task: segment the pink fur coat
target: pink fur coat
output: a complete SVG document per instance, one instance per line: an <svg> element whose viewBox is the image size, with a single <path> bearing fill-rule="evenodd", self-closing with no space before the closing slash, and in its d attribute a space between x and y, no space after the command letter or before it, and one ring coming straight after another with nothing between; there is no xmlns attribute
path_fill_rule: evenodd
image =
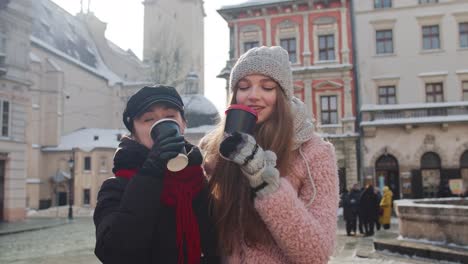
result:
<svg viewBox="0 0 468 264"><path fill-rule="evenodd" d="M302 156L299 150L295 151L291 165L290 174L282 177L279 189L265 197L255 199L255 207L275 240L275 245L267 247L250 248L244 244L234 254L225 258L225 262L230 264L245 263L285 264L290 263L327 263L334 250L337 223L338 193L338 182L336 160L334 149L332 145L315 135L301 146ZM305 159L309 165L310 175L314 181L310 179ZM313 199L312 204L307 205Z"/></svg>

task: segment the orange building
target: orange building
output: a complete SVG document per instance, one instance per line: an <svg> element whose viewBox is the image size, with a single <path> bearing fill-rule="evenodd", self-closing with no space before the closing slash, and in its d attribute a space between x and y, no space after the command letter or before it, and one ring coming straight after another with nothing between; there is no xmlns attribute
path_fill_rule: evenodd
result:
<svg viewBox="0 0 468 264"><path fill-rule="evenodd" d="M230 57L225 67L217 77L228 79L231 68L239 56L252 47L263 46L281 46L288 51L293 70L294 82L294 94L308 105L309 113L314 117L317 130L323 137L328 139L335 145L338 161L340 180L340 189L358 182L358 159L357 150L359 136L356 130L356 102L352 32L351 21L351 4L349 0L250 0L241 4L222 7L218 12L227 21L230 31Z"/></svg>

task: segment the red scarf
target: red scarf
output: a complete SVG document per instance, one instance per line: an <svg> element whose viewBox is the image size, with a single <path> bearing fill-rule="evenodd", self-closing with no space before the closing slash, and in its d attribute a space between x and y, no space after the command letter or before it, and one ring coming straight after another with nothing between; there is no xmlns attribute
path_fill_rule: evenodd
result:
<svg viewBox="0 0 468 264"><path fill-rule="evenodd" d="M187 264L199 264L201 256L200 236L198 223L192 207L192 202L195 196L199 193L203 186L204 179L201 166L197 165L187 167L181 171L177 172L166 171L163 183L163 190L161 196L162 203L170 207L175 207L176 217L176 243L179 251L178 260L178 264L184 264L184 243L186 246L188 259ZM138 170L132 169L120 169L114 174L118 177L123 177L129 179L135 175Z"/></svg>

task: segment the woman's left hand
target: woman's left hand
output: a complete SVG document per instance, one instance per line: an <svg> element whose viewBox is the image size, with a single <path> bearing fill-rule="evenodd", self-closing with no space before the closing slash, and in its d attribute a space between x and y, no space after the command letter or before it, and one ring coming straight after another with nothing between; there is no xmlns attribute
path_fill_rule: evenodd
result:
<svg viewBox="0 0 468 264"><path fill-rule="evenodd" d="M271 151L265 151L258 145L253 137L245 133L235 132L223 141L220 146L220 153L222 157L235 163L241 166L242 173L248 178L251 187L256 191L257 195L262 196L277 190L279 186L279 172L276 168L276 154Z"/></svg>

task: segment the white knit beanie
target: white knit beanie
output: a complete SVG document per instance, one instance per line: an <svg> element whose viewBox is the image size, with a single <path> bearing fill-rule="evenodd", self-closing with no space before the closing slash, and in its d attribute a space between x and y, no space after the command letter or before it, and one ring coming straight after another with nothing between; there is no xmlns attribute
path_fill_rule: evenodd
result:
<svg viewBox="0 0 468 264"><path fill-rule="evenodd" d="M263 46L250 49L239 58L232 69L230 77L230 88L232 92L238 81L248 75L255 74L261 74L269 77L276 81L280 85L288 99L292 101L293 95L293 82L291 66L289 60L288 52L280 46L267 47Z"/></svg>

